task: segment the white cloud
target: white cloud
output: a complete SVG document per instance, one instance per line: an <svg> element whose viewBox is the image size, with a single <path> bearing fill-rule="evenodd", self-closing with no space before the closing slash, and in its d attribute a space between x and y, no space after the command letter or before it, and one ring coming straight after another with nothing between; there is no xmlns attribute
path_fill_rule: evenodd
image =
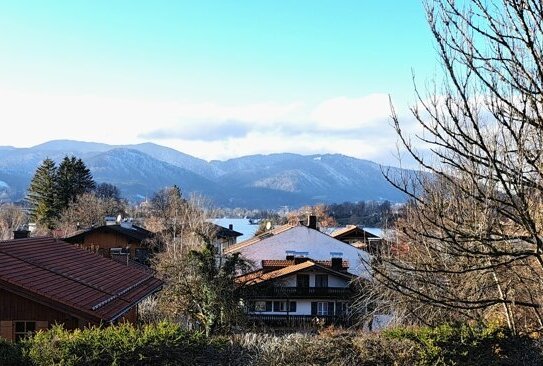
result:
<svg viewBox="0 0 543 366"><path fill-rule="evenodd" d="M339 97L327 100L318 105L311 113L311 119L317 122L317 125L322 129L340 130L359 129L365 127L374 126L378 123L388 118L390 114L390 106L388 94L372 94L359 98L355 98Z"/></svg>
<svg viewBox="0 0 543 366"><path fill-rule="evenodd" d="M0 145L30 146L54 139L74 139L119 144L124 144L151 141L172 147L189 154L207 159L225 159L249 154L282 152L311 153L338 153L385 162L393 162L392 153L395 149L396 137L388 118L390 111L388 96L381 94L374 94L358 98L335 97L313 106L295 101L291 103L278 103L270 102L242 105L222 105L218 103L198 103L140 99L127 99L86 95L52 95L4 90L0 90L0 119L3 132L0 136Z"/></svg>

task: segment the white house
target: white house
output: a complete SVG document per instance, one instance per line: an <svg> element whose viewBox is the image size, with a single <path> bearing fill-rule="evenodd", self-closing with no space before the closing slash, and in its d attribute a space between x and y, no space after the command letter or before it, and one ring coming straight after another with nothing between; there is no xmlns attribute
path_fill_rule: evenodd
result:
<svg viewBox="0 0 543 366"><path fill-rule="evenodd" d="M271 230L253 238L228 247L223 253L228 254L238 252L245 258L253 262L258 270L261 266L261 261L272 259L281 260L290 257L302 257L314 260L330 260L335 257L348 261L349 272L355 275L370 278L370 273L366 263L370 262L370 255L365 251L349 244L336 239L316 229L316 225L312 225L310 219L310 225L285 225Z"/></svg>
<svg viewBox="0 0 543 366"><path fill-rule="evenodd" d="M316 261L305 258L296 258L287 260L265 260L261 262L261 268L253 272L238 277L237 282L243 290L245 296L249 318L269 323L278 322L302 322L314 319L331 322L342 323L348 321L349 307L354 293L352 280L357 277L347 272L347 262L338 258L327 261Z"/></svg>

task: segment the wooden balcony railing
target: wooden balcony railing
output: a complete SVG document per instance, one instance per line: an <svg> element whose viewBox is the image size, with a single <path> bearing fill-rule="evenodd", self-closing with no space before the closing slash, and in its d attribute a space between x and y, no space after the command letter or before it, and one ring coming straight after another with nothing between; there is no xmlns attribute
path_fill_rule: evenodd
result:
<svg viewBox="0 0 543 366"><path fill-rule="evenodd" d="M265 288L261 288L251 294L251 297L256 298L272 297L289 298L347 298L353 295L351 288L337 287L321 287L323 288L315 287L267 287Z"/></svg>
<svg viewBox="0 0 543 366"><path fill-rule="evenodd" d="M248 314L247 319L251 322L257 324L263 324L275 326L297 326L304 325L311 326L332 325L330 324L338 325L351 326L355 324L354 318L345 314L346 315L281 315L273 314L275 315L263 314Z"/></svg>

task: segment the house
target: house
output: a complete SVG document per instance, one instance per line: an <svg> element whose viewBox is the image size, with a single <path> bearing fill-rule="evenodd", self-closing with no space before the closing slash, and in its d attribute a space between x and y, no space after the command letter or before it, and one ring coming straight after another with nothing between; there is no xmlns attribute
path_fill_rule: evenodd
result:
<svg viewBox="0 0 543 366"><path fill-rule="evenodd" d="M290 325L303 323L316 320L323 323L349 324L350 306L355 293L352 281L357 277L348 272L348 262L338 258L334 258L328 261L319 261L306 258L289 258L285 260L263 260L260 269L237 277L236 281L241 288L247 307L248 320L274 325Z"/></svg>
<svg viewBox="0 0 543 366"><path fill-rule="evenodd" d="M246 259L253 263L257 270L261 265L263 259L285 259L286 256L312 258L314 260L329 260L333 258L341 258L348 261L350 265L349 272L355 275L369 278L370 272L367 265L370 261L370 255L365 251L330 236L318 230L316 226L316 218L311 216L307 226L300 224L296 225L288 224L276 228L250 239L231 246L224 250L224 254L232 254L238 252Z"/></svg>
<svg viewBox="0 0 543 366"><path fill-rule="evenodd" d="M106 225L94 227L79 231L62 239L65 241L71 243L109 258L114 257L123 257L124 261L133 260L142 263L146 263L150 253L145 241L153 237L153 233L145 229L134 224L129 220L118 223L114 221L106 221Z"/></svg>
<svg viewBox="0 0 543 366"><path fill-rule="evenodd" d="M209 223L211 226L211 230L215 236L216 242L215 244L220 254L221 253L228 248L236 244L238 237L244 234L234 230L233 231L233 226L231 223L227 228L213 223Z"/></svg>
<svg viewBox="0 0 543 366"><path fill-rule="evenodd" d="M346 227L340 228L332 228L327 233L334 238L343 242L347 243L364 250L373 255L378 254L379 249L382 242L382 237L373 232L371 232L367 229L362 228L356 225L347 225Z"/></svg>
<svg viewBox="0 0 543 366"><path fill-rule="evenodd" d="M135 322L137 318L137 305L144 299L160 290L164 283L153 277L152 273L123 265L52 237L24 238L0 242L0 337L12 340L21 338L32 332L47 328L56 323L61 324L67 329L83 328L90 325L111 324L123 321Z"/></svg>

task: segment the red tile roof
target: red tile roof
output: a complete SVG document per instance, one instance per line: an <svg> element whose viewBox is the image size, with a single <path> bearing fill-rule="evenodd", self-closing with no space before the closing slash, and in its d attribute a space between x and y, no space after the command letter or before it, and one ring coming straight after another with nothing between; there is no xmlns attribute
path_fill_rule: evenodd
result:
<svg viewBox="0 0 543 366"><path fill-rule="evenodd" d="M75 316L95 323L112 321L120 317L144 298L157 291L162 287L163 283L147 272L115 262L51 237L27 238L0 242L0 287L19 295Z"/></svg>
<svg viewBox="0 0 543 366"><path fill-rule="evenodd" d="M337 271L319 264L312 260L307 260L307 261L300 263L287 266L270 272L266 272L262 270L259 270L245 274L236 277L236 282L241 285L252 285L260 283L304 270L312 268L317 268L327 272L329 272L341 277L352 279L356 277L352 273Z"/></svg>
<svg viewBox="0 0 543 366"><path fill-rule="evenodd" d="M262 260L262 266L264 269L273 268L279 268L294 265L296 260ZM328 267L332 267L332 260L312 260L313 262L322 266ZM342 269L346 271L349 267L349 262L346 260L342 260Z"/></svg>

